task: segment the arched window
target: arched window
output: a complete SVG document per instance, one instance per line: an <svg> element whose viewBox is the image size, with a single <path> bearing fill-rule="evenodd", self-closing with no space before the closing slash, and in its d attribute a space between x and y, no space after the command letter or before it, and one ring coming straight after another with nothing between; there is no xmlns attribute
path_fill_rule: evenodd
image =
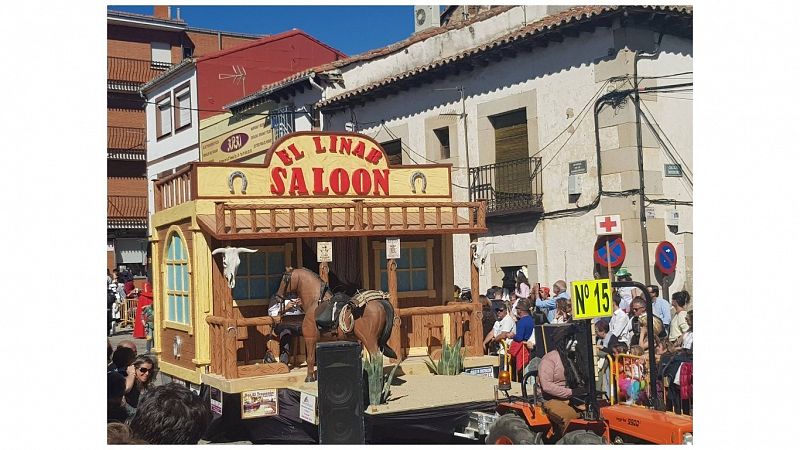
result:
<svg viewBox="0 0 800 450"><path fill-rule="evenodd" d="M188 253L183 241L178 233L173 233L168 242L168 246L166 256L166 316L166 321L186 325L190 325L190 283L188 267Z"/></svg>

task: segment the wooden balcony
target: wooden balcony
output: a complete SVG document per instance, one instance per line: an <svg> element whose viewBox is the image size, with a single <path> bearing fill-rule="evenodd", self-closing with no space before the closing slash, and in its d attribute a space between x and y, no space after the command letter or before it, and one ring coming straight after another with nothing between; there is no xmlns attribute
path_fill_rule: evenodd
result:
<svg viewBox="0 0 800 450"><path fill-rule="evenodd" d="M192 166L188 166L169 176L155 181L155 211L159 211L176 206L189 201L193 200L191 173L192 175Z"/></svg>
<svg viewBox="0 0 800 450"><path fill-rule="evenodd" d="M301 205L287 204L240 204L216 203L216 215L198 215L198 220L202 228L220 240L292 237L381 236L394 235L455 234L486 233L486 206L484 202L460 202L453 203L431 202L403 202L381 203L356 200L348 203L340 203Z"/></svg>
<svg viewBox="0 0 800 450"><path fill-rule="evenodd" d="M486 165L469 169L469 189L470 201L478 201L482 200L487 202L487 215L494 216L523 213L543 213L542 197L541 166L541 157L530 157L517 160Z"/></svg>

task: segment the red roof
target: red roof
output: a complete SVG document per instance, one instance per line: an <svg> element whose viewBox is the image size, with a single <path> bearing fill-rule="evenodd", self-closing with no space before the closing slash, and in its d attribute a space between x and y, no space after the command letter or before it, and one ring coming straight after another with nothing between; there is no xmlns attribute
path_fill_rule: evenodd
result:
<svg viewBox="0 0 800 450"><path fill-rule="evenodd" d="M301 30L294 29L279 34L267 36L242 45L238 45L229 49L223 50L200 57L195 61L200 62L221 57L223 56L268 43L280 40L297 35L303 36L328 49L335 53L342 58L347 58L347 55L338 50L333 48Z"/></svg>

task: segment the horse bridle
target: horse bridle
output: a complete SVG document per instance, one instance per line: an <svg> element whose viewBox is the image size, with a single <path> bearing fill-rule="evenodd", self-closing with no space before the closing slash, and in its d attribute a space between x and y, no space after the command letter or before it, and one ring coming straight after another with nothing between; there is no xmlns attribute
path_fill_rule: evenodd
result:
<svg viewBox="0 0 800 450"><path fill-rule="evenodd" d="M287 294L291 280L291 276L294 269L291 269L283 273L279 286L278 290L279 292L282 285L284 288L284 294ZM285 312L284 307L286 298L277 292L273 294L273 297L278 299L281 303L280 309L282 314Z"/></svg>

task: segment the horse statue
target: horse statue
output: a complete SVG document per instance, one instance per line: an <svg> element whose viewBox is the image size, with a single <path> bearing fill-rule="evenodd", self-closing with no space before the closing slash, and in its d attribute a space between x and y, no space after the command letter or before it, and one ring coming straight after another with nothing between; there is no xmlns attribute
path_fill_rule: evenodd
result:
<svg viewBox="0 0 800 450"><path fill-rule="evenodd" d="M325 333L326 340L332 337L338 339L358 341L372 354L379 351L391 358L397 358L396 354L387 344L393 326L394 312L392 305L384 297L369 301L360 307L353 307L348 296L341 293L334 295L328 288L327 284L314 272L305 268L286 267L277 291L273 296L283 303L285 294L296 293L302 303L305 316L302 323L302 332L306 347L307 367L306 382L316 381L316 375L314 370L316 344L320 339L319 321L323 327L333 322L337 313L341 313L340 305L349 304L348 308L352 313L352 321Z"/></svg>

